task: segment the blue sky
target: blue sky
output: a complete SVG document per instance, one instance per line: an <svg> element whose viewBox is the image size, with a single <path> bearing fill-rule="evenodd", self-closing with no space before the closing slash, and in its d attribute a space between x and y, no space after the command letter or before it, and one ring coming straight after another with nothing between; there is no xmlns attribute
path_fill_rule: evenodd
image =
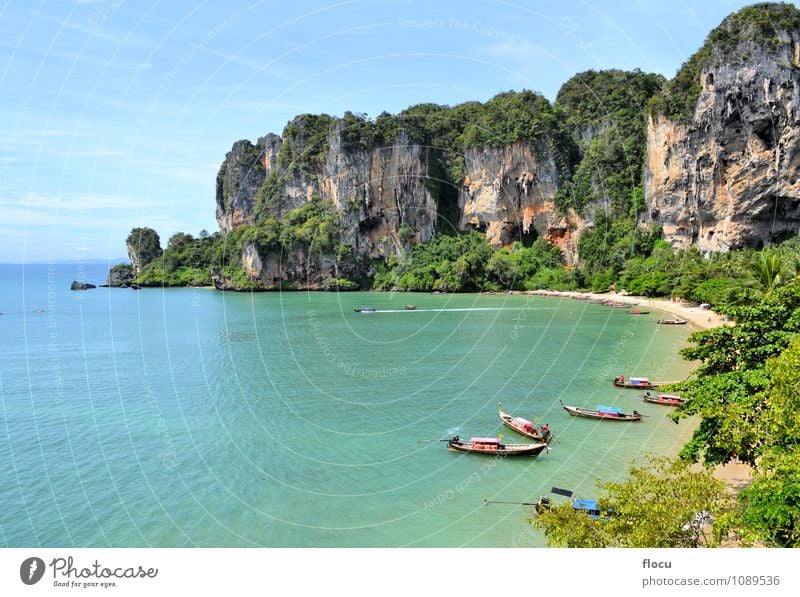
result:
<svg viewBox="0 0 800 597"><path fill-rule="evenodd" d="M532 88L553 100L561 84L578 71L606 68L640 69L672 76L724 16L749 3L730 0L701 2L650 0L608 2L493 0L422 2L409 0L165 2L125 0L49 0L41 2L5 2L0 14L0 261L24 262L52 259L112 259L125 254L124 240L133 225L154 227L164 243L176 231L216 230L214 193L217 168L234 141L280 131L296 113L394 112L423 101L448 104L487 99L502 90Z"/></svg>

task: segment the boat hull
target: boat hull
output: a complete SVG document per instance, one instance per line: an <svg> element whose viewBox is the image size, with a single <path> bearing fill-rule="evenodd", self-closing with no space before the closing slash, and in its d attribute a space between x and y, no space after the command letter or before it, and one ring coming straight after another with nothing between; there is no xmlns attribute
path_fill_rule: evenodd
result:
<svg viewBox="0 0 800 597"><path fill-rule="evenodd" d="M452 450L460 452L480 454L494 456L536 456L547 448L547 444L501 444L495 447L481 446L476 446L469 442L448 440L448 447Z"/></svg>
<svg viewBox="0 0 800 597"><path fill-rule="evenodd" d="M637 413L633 414L606 412L565 405L562 407L572 416L604 420L617 421L636 422L641 421L641 415Z"/></svg>
<svg viewBox="0 0 800 597"><path fill-rule="evenodd" d="M686 401L680 397L674 396L661 395L655 396L646 394L642 397L645 402L662 405L669 406L680 406Z"/></svg>
<svg viewBox="0 0 800 597"><path fill-rule="evenodd" d="M543 434L539 432L531 422L526 422L529 424L525 427L518 425L514 422L514 418L500 409L499 414L501 421L505 426L521 435L542 443L549 443L553 438L552 433ZM533 431L527 428L528 426L533 427Z"/></svg>
<svg viewBox="0 0 800 597"><path fill-rule="evenodd" d="M654 389L658 387L658 384L652 383L642 383L632 384L628 382L612 381L613 385L620 388L629 389L636 389L643 390Z"/></svg>

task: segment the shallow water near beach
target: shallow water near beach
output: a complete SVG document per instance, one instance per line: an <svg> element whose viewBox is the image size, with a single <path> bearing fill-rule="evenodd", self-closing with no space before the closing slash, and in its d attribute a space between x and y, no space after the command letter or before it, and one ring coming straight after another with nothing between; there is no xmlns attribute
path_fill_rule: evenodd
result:
<svg viewBox="0 0 800 597"><path fill-rule="evenodd" d="M0 409L0 545L27 546L368 546L544 546L544 538L526 523L531 507L485 503L485 499L529 503L557 486L588 499L596 495L596 479L621 481L632 458L649 453L676 454L691 433L690 425L668 421L666 407L642 403L641 392L613 388L609 380L620 373L670 381L685 378L691 367L677 356L691 327L655 325L659 312L638 316L577 300L516 295L446 295L374 293L224 293L206 289L97 289L79 293L67 290L72 279L102 283L107 267L68 265L0 266ZM550 452L533 459L496 459L448 451L440 438L503 435L507 441L527 441L499 424L497 402L511 413L549 424L557 438ZM569 417L559 401L580 406L612 405L648 414L642 423L605 422ZM355 313L352 307L375 306L377 313Z"/></svg>

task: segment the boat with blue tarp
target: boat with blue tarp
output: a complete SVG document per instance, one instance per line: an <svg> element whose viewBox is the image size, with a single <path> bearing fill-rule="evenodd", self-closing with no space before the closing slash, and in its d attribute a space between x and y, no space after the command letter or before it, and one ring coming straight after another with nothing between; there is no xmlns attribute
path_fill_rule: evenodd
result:
<svg viewBox="0 0 800 597"><path fill-rule="evenodd" d="M622 408L598 405L596 409L590 409L582 407L564 405L562 401L563 408L572 416L591 418L606 420L635 422L641 421L642 416L639 412L635 410L630 414L623 413Z"/></svg>

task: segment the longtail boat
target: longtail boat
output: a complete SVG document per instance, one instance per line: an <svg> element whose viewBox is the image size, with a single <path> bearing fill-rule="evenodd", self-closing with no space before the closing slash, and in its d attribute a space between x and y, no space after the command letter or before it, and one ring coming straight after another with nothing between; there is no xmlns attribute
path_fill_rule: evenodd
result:
<svg viewBox="0 0 800 597"><path fill-rule="evenodd" d="M404 310L416 310L416 305L412 304L408 304L404 305Z"/></svg>
<svg viewBox="0 0 800 597"><path fill-rule="evenodd" d="M564 405L562 401L563 408L572 416L576 416L606 420L623 421L634 422L641 421L642 415L634 410L632 414L624 414L620 408L599 405L596 410L573 406Z"/></svg>
<svg viewBox="0 0 800 597"><path fill-rule="evenodd" d="M609 300L602 303L606 306L614 308L627 308L631 306L631 304L623 301L615 300Z"/></svg>
<svg viewBox="0 0 800 597"><path fill-rule="evenodd" d="M636 308L631 309L626 312L629 314L636 315L640 315L649 314L651 310L644 310Z"/></svg>
<svg viewBox="0 0 800 597"><path fill-rule="evenodd" d="M643 396L643 400L646 402L657 404L672 406L681 406L686 400L680 396L665 394L658 394L648 391Z"/></svg>
<svg viewBox="0 0 800 597"><path fill-rule="evenodd" d="M485 454L499 456L536 456L548 447L546 443L528 444L502 444L500 438L472 438L468 441L460 439L458 435L451 437L448 441L448 448L456 451L463 452Z"/></svg>
<svg viewBox="0 0 800 597"><path fill-rule="evenodd" d="M642 389L646 390L658 388L658 383L649 381L649 378L643 377L632 377L627 379L623 376L617 376L612 381L614 386L622 388L635 389Z"/></svg>
<svg viewBox="0 0 800 597"><path fill-rule="evenodd" d="M503 424L520 434L537 441L547 443L552 440L553 436L548 425L543 425L539 428L532 422L521 417L514 417L502 410L502 403L498 403L499 415Z"/></svg>
<svg viewBox="0 0 800 597"><path fill-rule="evenodd" d="M672 318L674 319L659 319L656 323L664 325L683 325L688 323L688 320L684 319Z"/></svg>
<svg viewBox="0 0 800 597"><path fill-rule="evenodd" d="M376 309L372 307L366 307L358 308L354 307L353 310L354 312L363 313L373 313L377 310Z"/></svg>

